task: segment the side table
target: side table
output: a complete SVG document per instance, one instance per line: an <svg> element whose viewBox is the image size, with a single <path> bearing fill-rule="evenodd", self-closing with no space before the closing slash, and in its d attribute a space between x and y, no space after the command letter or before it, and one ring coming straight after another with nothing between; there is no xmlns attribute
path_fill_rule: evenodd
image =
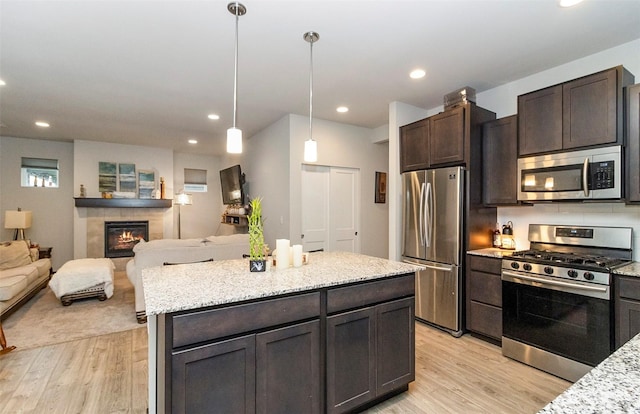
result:
<svg viewBox="0 0 640 414"><path fill-rule="evenodd" d="M39 258L51 258L52 247L39 247Z"/></svg>
<svg viewBox="0 0 640 414"><path fill-rule="evenodd" d="M7 343L5 337L4 332L2 328L2 323L0 319L0 355L10 352L17 348L14 346L9 346L8 348Z"/></svg>

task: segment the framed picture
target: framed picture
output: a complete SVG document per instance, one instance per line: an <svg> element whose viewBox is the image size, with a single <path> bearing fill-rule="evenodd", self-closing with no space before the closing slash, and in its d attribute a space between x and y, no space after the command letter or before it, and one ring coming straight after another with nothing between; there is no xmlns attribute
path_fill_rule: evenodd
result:
<svg viewBox="0 0 640 414"><path fill-rule="evenodd" d="M119 192L136 193L137 188L137 184L135 164L131 164L120 163L118 166L119 188Z"/></svg>
<svg viewBox="0 0 640 414"><path fill-rule="evenodd" d="M99 162L99 192L109 192L109 193L117 191L117 164L113 162Z"/></svg>
<svg viewBox="0 0 640 414"><path fill-rule="evenodd" d="M375 203L386 203L386 186L387 172L379 172L375 171Z"/></svg>
<svg viewBox="0 0 640 414"><path fill-rule="evenodd" d="M141 199L152 199L154 194L153 193L156 187L155 180L155 171L151 170L138 170L138 197Z"/></svg>

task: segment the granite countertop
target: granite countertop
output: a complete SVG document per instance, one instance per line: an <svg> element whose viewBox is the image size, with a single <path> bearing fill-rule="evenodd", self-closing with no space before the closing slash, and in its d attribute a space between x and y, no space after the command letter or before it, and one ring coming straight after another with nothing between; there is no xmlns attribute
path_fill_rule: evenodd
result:
<svg viewBox="0 0 640 414"><path fill-rule="evenodd" d="M640 413L640 333L632 339L575 383L559 396L542 409L540 413L583 414L590 413Z"/></svg>
<svg viewBox="0 0 640 414"><path fill-rule="evenodd" d="M619 268L613 270L613 273L618 275L622 275L636 277L640 277L640 262L633 262L629 264Z"/></svg>
<svg viewBox="0 0 640 414"><path fill-rule="evenodd" d="M301 267L276 270L273 266L267 272L249 272L249 260L226 260L210 262L154 267L143 269L142 276L147 315L152 315L262 298L278 295L376 279L413 272L424 269L424 267L363 255L345 252L321 252L310 254L309 263Z"/></svg>
<svg viewBox="0 0 640 414"><path fill-rule="evenodd" d="M506 256L510 256L517 250L509 250L498 248L491 247L493 248L487 248L467 251L468 254L496 258L501 258Z"/></svg>

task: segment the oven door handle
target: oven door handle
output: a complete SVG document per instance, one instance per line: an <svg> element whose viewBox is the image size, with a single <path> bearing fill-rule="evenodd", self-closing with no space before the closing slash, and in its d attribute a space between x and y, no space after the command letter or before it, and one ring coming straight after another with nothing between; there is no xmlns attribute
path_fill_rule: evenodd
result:
<svg viewBox="0 0 640 414"><path fill-rule="evenodd" d="M530 281L539 283L543 285L547 285L563 287L570 287L570 288L603 293L607 292L607 288L599 286L588 286L567 282L551 280L535 277L536 276L523 275L508 271L503 270L502 275L508 276L512 278L517 278ZM520 283L514 280L509 280L515 283Z"/></svg>

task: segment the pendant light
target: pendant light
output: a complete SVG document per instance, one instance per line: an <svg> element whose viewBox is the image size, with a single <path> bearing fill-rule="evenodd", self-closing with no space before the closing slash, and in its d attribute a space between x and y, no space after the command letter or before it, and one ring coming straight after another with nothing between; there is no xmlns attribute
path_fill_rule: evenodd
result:
<svg viewBox="0 0 640 414"><path fill-rule="evenodd" d="M246 14L246 7L238 2L231 2L227 7L228 11L235 15L236 20L235 33L235 54L234 77L234 98L233 121L233 127L227 130L227 153L242 153L242 131L236 127L237 99L237 86L238 64L238 26L239 16Z"/></svg>
<svg viewBox="0 0 640 414"><path fill-rule="evenodd" d="M310 94L309 103L309 139L305 141L304 152L304 162L317 162L317 142L313 140L312 131L313 109L313 43L319 40L319 33L311 31L303 35L304 40L310 43L310 67L309 90Z"/></svg>

